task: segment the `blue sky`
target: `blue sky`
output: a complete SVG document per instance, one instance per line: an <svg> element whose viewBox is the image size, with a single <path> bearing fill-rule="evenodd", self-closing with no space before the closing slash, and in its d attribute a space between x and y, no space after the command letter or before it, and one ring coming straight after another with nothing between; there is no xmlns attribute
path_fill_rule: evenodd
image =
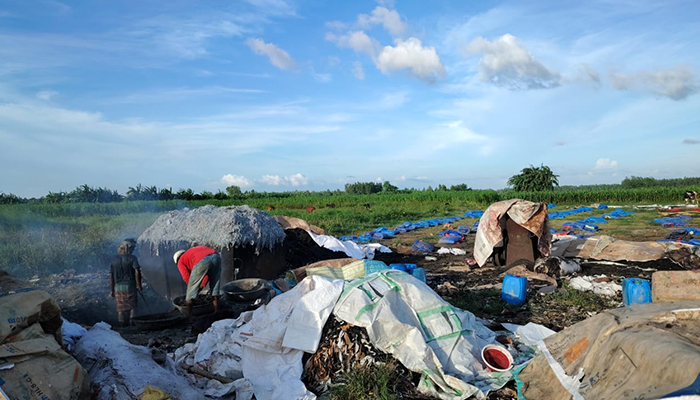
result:
<svg viewBox="0 0 700 400"><path fill-rule="evenodd" d="M237 1L104 1L6 0L0 3L0 191L29 197L70 190L83 183L123 191L137 184L216 191L232 184L247 190L268 191L337 189L349 182L387 180L400 187L422 187L463 183L476 188L503 188L508 177L529 165L549 164L563 184L617 183L626 176L682 177L700 174L700 40L700 4L696 1L558 1L352 1L241 0Z"/></svg>

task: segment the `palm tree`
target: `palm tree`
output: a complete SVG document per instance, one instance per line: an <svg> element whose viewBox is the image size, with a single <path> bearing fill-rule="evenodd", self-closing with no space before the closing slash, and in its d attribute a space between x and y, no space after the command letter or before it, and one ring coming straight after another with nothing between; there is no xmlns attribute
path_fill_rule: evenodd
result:
<svg viewBox="0 0 700 400"><path fill-rule="evenodd" d="M510 177L507 183L509 186L513 186L516 191L544 191L553 190L555 185L559 187L558 179L558 175L555 175L548 166L541 165L540 167L531 166L521 170L521 173Z"/></svg>

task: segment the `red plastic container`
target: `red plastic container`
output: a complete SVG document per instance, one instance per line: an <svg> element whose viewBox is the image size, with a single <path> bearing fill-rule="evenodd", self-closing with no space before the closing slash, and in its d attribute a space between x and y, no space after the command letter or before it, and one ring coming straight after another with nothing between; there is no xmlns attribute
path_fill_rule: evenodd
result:
<svg viewBox="0 0 700 400"><path fill-rule="evenodd" d="M484 363L490 371L499 372L504 372L509 370L512 368L514 360L508 350L501 346L495 345L487 345L482 349L481 356Z"/></svg>

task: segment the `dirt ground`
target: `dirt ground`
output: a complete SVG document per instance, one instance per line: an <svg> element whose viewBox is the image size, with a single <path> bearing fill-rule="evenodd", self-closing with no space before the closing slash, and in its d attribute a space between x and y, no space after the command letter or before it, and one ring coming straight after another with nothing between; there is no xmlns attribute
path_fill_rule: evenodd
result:
<svg viewBox="0 0 700 400"><path fill-rule="evenodd" d="M449 302L487 320L492 327L497 328L501 322L524 324L528 322L538 323L557 331L589 317L602 310L617 307L622 304L621 296L611 298L570 289L565 278L557 278L558 287L552 294L540 295L538 290L551 284L543 281L531 281L528 286L528 301L522 306L508 306L500 297L501 276L508 268L489 265L479 268L473 264L474 233L469 234L463 243L452 245L437 245L436 250L440 247L458 248L466 251L464 255L440 255L434 252L427 254L412 253L409 246L416 240L424 240L436 245L438 232L443 231L442 225L408 232L381 242L392 249L393 253L377 253L375 259L388 263L412 263L426 270L427 283ZM202 331L216 319L235 317L250 305L229 308L215 317L209 316L198 319L193 330L184 324L160 331L144 331L134 328L118 328L114 300L109 297L108 271L88 274L77 274L73 271L66 272L30 281L31 286L47 290L59 304L66 319L88 327L99 321L104 321L112 325L128 342L160 349L169 352L185 343L195 341L198 332ZM659 262L610 264L591 262L583 262L581 275L595 275L604 274L620 284L624 277L640 277L649 279L655 270L683 269L676 264L667 261ZM138 311L139 315L165 312L175 309L171 302L162 298L150 288L146 282ZM512 383L501 390L490 395L489 399L516 399L515 388ZM650 241L648 232L641 235L634 234L641 229L633 228L626 233L625 239L642 238ZM470 226L476 219L466 219L453 224ZM653 235L657 238L670 229L666 229L661 233L654 231ZM691 222L700 226L700 219L696 218ZM319 252L312 252L315 257L320 257Z"/></svg>

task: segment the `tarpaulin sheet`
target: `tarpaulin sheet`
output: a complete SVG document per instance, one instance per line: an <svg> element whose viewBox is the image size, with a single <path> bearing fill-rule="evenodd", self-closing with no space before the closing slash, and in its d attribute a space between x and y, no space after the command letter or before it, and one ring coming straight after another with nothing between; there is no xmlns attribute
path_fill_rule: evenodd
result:
<svg viewBox="0 0 700 400"><path fill-rule="evenodd" d="M503 216L507 215L515 222L538 237L538 250L542 256L548 256L550 251L551 236L546 204L540 203L535 203L519 199L513 199L495 203L489 206L480 220L477 230L474 248L474 256L479 266L483 266L491 255L494 247L502 246L503 240L503 234L500 221Z"/></svg>
<svg viewBox="0 0 700 400"><path fill-rule="evenodd" d="M238 332L237 341L243 346L242 365L244 377L252 383L256 400L295 399L316 399L315 395L307 390L301 380L303 369L301 359L304 351L312 353L317 349L325 322L330 315L344 284L344 280L331 280L317 276L308 276L291 290L273 298L271 302L253 312L250 323L243 325Z"/></svg>
<svg viewBox="0 0 700 400"><path fill-rule="evenodd" d="M375 250L385 253L391 253L391 250L387 247L376 243L361 245L359 245L351 241L342 241L332 236L322 235L318 235L310 231L307 231L311 237L319 246L335 251L343 252L351 258L360 259L373 259Z"/></svg>
<svg viewBox="0 0 700 400"><path fill-rule="evenodd" d="M682 244L673 242L639 242L619 240L609 236L594 236L586 238L563 241L558 241L553 244L551 254L555 256L569 258L581 258L598 260L617 261L628 261L641 262L662 259L667 252L677 250L684 246L694 252L698 252L697 247Z"/></svg>
<svg viewBox="0 0 700 400"><path fill-rule="evenodd" d="M96 324L76 343L75 352L75 357L89 372L92 383L100 387L99 393L94 394L93 399L100 400L126 399L138 397L145 391L148 385L166 389L170 396L177 399L205 400L205 396L201 391L189 385L186 380L167 369L155 363L148 348L131 344L125 340L106 323L101 322Z"/></svg>
<svg viewBox="0 0 700 400"><path fill-rule="evenodd" d="M580 399L617 399L622 400L659 398L672 393L700 394L700 387L691 387L700 375L700 301L653 303L642 304L605 311L570 327L544 340L545 347L517 377L525 384L522 394L526 399L557 400L569 398ZM566 381L566 376L580 378Z"/></svg>
<svg viewBox="0 0 700 400"><path fill-rule="evenodd" d="M310 224L306 221L302 219L298 218L279 215L274 215L273 218L279 223L283 230L293 229L298 228L313 232L314 233L320 235L326 235L327 233L324 229Z"/></svg>
<svg viewBox="0 0 700 400"><path fill-rule="evenodd" d="M484 393L499 388L512 378L510 373L496 374L485 371L481 362L480 353L483 347L494 342L495 334L476 319L473 314L453 307L439 296L428 285L399 270L385 270L347 284L334 310L335 315L346 322L366 328L369 338L376 347L391 354L407 368L423 375L418 387L420 391L444 399L465 399L473 395L483 397Z"/></svg>

